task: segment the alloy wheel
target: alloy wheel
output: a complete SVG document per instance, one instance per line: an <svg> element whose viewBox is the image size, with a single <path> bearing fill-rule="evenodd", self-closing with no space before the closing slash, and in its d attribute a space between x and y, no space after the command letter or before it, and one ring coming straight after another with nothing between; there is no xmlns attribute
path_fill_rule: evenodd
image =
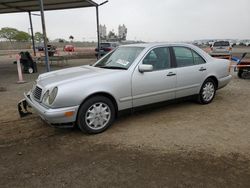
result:
<svg viewBox="0 0 250 188"><path fill-rule="evenodd" d="M208 102L212 100L214 96L215 92L215 88L213 83L211 82L207 82L203 87L202 93L202 97L205 102Z"/></svg>
<svg viewBox="0 0 250 188"><path fill-rule="evenodd" d="M97 130L101 129L106 126L109 121L111 117L111 111L108 105L104 103L100 102L96 103L95 103L89 107L87 111L86 110L85 119L86 125L92 129Z"/></svg>

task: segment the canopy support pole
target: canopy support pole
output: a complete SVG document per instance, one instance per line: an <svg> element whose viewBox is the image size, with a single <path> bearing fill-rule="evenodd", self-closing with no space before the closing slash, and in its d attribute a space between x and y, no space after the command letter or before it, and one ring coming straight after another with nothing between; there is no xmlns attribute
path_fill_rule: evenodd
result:
<svg viewBox="0 0 250 188"><path fill-rule="evenodd" d="M39 0L40 6L41 19L42 25L43 34L44 44L45 57L46 69L48 73L50 70L49 60L48 51L48 45L47 47L48 40L47 42L46 28L45 24L44 11L43 0Z"/></svg>
<svg viewBox="0 0 250 188"><path fill-rule="evenodd" d="M33 50L34 56L36 56L35 43L34 38L33 27L31 13L30 11L28 12L29 16L30 26L31 32L31 36L32 40Z"/></svg>
<svg viewBox="0 0 250 188"><path fill-rule="evenodd" d="M98 55L97 57L99 60L100 56L100 37L99 22L99 10L98 6L99 8L98 4L96 7L96 14L97 28L97 43Z"/></svg>

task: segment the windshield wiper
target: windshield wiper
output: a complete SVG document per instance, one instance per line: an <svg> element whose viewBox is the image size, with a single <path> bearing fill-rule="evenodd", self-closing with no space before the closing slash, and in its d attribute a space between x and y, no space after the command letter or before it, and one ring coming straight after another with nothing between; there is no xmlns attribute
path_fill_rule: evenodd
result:
<svg viewBox="0 0 250 188"><path fill-rule="evenodd" d="M113 69L119 69L126 70L128 69L124 67L110 66L101 66L100 68Z"/></svg>

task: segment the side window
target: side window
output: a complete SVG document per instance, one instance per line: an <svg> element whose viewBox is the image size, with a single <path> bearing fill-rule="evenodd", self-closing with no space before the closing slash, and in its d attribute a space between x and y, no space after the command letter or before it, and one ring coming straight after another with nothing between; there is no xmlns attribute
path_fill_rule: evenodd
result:
<svg viewBox="0 0 250 188"><path fill-rule="evenodd" d="M165 69L170 68L171 64L169 48L165 47L159 47L161 48L157 48L150 51L144 59L143 62L143 64L148 64L152 65L154 70L161 70Z"/></svg>
<svg viewBox="0 0 250 188"><path fill-rule="evenodd" d="M192 52L190 49L183 47L173 47L173 48L175 55L176 59L177 67L181 67L190 66L194 65L193 53Z"/></svg>
<svg viewBox="0 0 250 188"><path fill-rule="evenodd" d="M194 63L196 65L203 64L207 62L200 56L200 55L193 51Z"/></svg>

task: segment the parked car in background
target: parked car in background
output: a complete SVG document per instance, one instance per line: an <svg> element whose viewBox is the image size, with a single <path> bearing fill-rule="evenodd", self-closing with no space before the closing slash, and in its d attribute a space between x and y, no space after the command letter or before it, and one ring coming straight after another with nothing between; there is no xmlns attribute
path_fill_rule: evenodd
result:
<svg viewBox="0 0 250 188"><path fill-rule="evenodd" d="M230 43L231 48L232 47L236 46L237 40L231 40L229 41Z"/></svg>
<svg viewBox="0 0 250 188"><path fill-rule="evenodd" d="M63 51L68 52L74 52L75 50L74 46L72 45L65 45L63 49Z"/></svg>
<svg viewBox="0 0 250 188"><path fill-rule="evenodd" d="M227 56L231 57L232 52L232 48L229 42L227 41L216 41L216 43L215 41L211 47L211 51L210 55L213 56Z"/></svg>
<svg viewBox="0 0 250 188"><path fill-rule="evenodd" d="M54 55L56 51L57 47L51 44L49 44L47 45L48 51L48 55L50 56L54 56ZM41 52L42 52L46 49L44 49L44 45L42 44L40 44L36 46L36 49Z"/></svg>
<svg viewBox="0 0 250 188"><path fill-rule="evenodd" d="M100 43L100 50L99 52L98 48L99 47L95 48L95 56L98 57L98 53L100 57L101 57L105 55L114 49L119 46L119 43L115 42L102 42L104 43Z"/></svg>
<svg viewBox="0 0 250 188"><path fill-rule="evenodd" d="M49 44L47 45L48 49L48 55L50 56L54 56L55 52L56 54L56 49L57 47L51 44Z"/></svg>
<svg viewBox="0 0 250 188"><path fill-rule="evenodd" d="M137 44L121 46L112 51L92 65L88 65L60 70L42 74L38 78L32 89L27 93L24 94L25 98L21 103L27 103L47 122L58 127L72 127L75 123L83 131L89 133L100 133L107 129L113 122L119 113L125 110L130 110L146 105L150 105L189 96L195 97L200 104L207 104L213 101L217 90L227 85L231 79L229 69L230 61L223 59L215 59L199 48L189 44L145 43L143 44Z"/></svg>
<svg viewBox="0 0 250 188"><path fill-rule="evenodd" d="M44 44L37 44L35 47L37 50L38 51L44 51Z"/></svg>
<svg viewBox="0 0 250 188"><path fill-rule="evenodd" d="M243 43L245 46L250 46L250 40L244 40Z"/></svg>

